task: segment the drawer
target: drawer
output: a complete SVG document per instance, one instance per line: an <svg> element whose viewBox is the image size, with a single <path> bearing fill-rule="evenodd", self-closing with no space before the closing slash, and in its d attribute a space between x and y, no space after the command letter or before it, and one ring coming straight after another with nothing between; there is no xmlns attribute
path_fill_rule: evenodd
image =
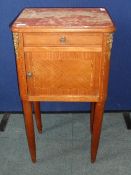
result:
<svg viewBox="0 0 131 175"><path fill-rule="evenodd" d="M69 33L65 33L59 32L61 33L24 33L24 46L26 47L37 46L41 47L50 46L74 46L91 45L102 45L102 34L100 33Z"/></svg>

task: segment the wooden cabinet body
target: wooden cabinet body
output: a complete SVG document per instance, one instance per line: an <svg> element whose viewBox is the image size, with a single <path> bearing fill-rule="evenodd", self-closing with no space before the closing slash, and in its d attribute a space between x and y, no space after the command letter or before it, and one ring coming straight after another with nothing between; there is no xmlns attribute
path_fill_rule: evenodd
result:
<svg viewBox="0 0 131 175"><path fill-rule="evenodd" d="M40 115L39 101L56 101L79 102L91 102L91 131L92 135L91 152L91 159L93 163L95 160L99 141L104 105L107 95L110 55L110 51L112 44L112 33L114 32L115 28L106 10L102 8L95 9L89 8L79 9L81 8L53 8L55 9L47 8L35 8L33 9L25 9L16 20L13 24L12 28L16 53L16 58L20 95L22 100L25 117L25 123L29 147L32 159L34 162L36 160L34 131L33 126L33 122L31 112L31 103L35 104L34 105L38 130L41 131L42 127Z"/></svg>

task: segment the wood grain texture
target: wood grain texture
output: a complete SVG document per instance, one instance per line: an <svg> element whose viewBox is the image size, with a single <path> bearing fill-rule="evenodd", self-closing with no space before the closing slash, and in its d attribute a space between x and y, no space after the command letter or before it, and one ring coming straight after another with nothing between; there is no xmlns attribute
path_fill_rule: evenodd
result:
<svg viewBox="0 0 131 175"><path fill-rule="evenodd" d="M46 33L24 33L24 46L26 47L39 46L37 47L50 46L85 46L83 45L89 46L87 45L91 46L92 45L101 46L102 42L102 34L100 33L91 33L93 34L78 32L80 33L76 32L71 33L67 32L51 33L44 32ZM63 37L63 41L62 43L62 39Z"/></svg>
<svg viewBox="0 0 131 175"><path fill-rule="evenodd" d="M14 38L14 42L16 54L16 63L17 67L18 81L19 86L20 94L22 100L27 100L28 96L27 98L27 87L26 76L25 65L23 47L23 37L22 33L13 33Z"/></svg>
<svg viewBox="0 0 131 175"><path fill-rule="evenodd" d="M25 55L26 65L26 72L31 72L33 77L27 78L28 90L29 96L43 96L62 96L62 95L66 97L66 95L69 96L94 96L98 94L99 94L99 70L100 68L98 66L100 62L101 58L101 53L93 53L87 52L82 53L70 52L46 52L42 53L36 52L29 52L26 57Z"/></svg>
<svg viewBox="0 0 131 175"><path fill-rule="evenodd" d="M21 98L23 101L23 108L25 116L25 123L28 143L31 156L33 162L36 162L36 155L35 140L33 124L31 103L33 102L37 127L39 132L42 133L42 125L40 113L40 107L39 102L42 101L87 102L91 102L90 128L91 132L91 161L94 162L96 158L99 142L103 116L105 102L107 97L108 89L108 84L110 64L110 57L113 38L112 34L115 30L115 27L105 8L31 8L28 9L24 9L13 24L12 28L14 39L14 44L16 52L16 60L20 94Z"/></svg>
<svg viewBox="0 0 131 175"><path fill-rule="evenodd" d="M112 33L107 33L103 34L103 52L102 57L101 72L100 79L101 77L100 90L100 97L99 101L105 101L107 97L108 89L109 72L110 70L110 60L111 48L113 40L112 35Z"/></svg>

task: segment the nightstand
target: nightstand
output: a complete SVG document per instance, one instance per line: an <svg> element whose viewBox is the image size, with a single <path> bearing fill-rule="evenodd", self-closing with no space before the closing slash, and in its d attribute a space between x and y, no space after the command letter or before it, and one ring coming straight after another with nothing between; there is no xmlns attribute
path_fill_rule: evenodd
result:
<svg viewBox="0 0 131 175"><path fill-rule="evenodd" d="M25 8L12 25L12 29L14 41L19 86L20 94L23 106L25 125L28 143L32 161L36 162L36 153L35 138L32 114L32 105L34 106L35 116L38 130L41 134L42 130L42 126L40 112L40 101L83 102L91 102L90 128L91 132L91 161L94 162L96 158L97 151L99 143L104 107L107 95L109 70L110 58L110 52L112 45L112 34L115 30L114 25L105 8Z"/></svg>

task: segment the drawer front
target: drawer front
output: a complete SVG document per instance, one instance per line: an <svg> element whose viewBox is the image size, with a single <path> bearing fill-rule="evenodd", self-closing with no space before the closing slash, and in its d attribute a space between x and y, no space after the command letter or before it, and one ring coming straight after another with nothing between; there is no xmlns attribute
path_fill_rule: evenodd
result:
<svg viewBox="0 0 131 175"><path fill-rule="evenodd" d="M102 34L88 33L24 33L24 46L26 47L37 46L41 47L50 46L75 46L92 45L102 45Z"/></svg>
<svg viewBox="0 0 131 175"><path fill-rule="evenodd" d="M51 52L46 52L42 53L38 52L29 52L25 53L26 71L27 75L28 93L29 96L50 96L48 97L55 96L74 96L78 97L85 96L97 96L99 93L99 77L100 69L101 53L93 53L79 52L81 53L73 52L53 52L49 51Z"/></svg>

